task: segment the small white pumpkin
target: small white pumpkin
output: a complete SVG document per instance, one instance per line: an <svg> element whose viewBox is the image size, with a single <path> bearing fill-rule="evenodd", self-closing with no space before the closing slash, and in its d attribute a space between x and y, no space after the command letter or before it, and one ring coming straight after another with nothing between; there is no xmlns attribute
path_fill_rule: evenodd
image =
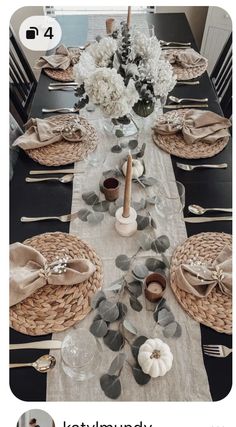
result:
<svg viewBox="0 0 236 427"><path fill-rule="evenodd" d="M133 159L132 162L132 178L136 178L136 179L143 175L144 171L144 167L142 162L137 159ZM126 176L127 166L127 161L123 164L122 169L124 176Z"/></svg>
<svg viewBox="0 0 236 427"><path fill-rule="evenodd" d="M143 372L150 375L150 376L155 378L159 376L164 376L171 368L173 360L173 355L170 350L169 346L161 340L157 338L149 339L140 347L138 355L138 362Z"/></svg>

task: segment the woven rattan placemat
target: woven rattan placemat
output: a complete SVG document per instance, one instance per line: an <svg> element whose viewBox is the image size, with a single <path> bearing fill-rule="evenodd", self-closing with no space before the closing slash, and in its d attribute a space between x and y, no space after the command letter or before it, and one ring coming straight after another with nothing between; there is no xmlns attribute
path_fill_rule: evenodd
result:
<svg viewBox="0 0 236 427"><path fill-rule="evenodd" d="M47 285L39 290L23 301L10 308L10 326L14 329L24 334L31 335L44 335L49 333L62 331L67 329L83 319L90 311L89 299L96 291L102 287L103 283L102 261L91 247L74 235L58 232L53 233L47 233L35 236L26 240L24 244L31 246L41 252L48 262L54 261L57 255L61 256L65 254L72 258L79 257L89 259L96 266L96 270L92 276L87 280L77 285L69 286L57 286Z"/></svg>
<svg viewBox="0 0 236 427"><path fill-rule="evenodd" d="M206 59L205 65L188 68L185 68L180 65L176 64L175 63L171 64L174 70L174 74L176 75L177 80L190 80L200 76L207 70L208 62ZM165 56L168 61L168 56L175 54L175 53L179 53L179 49L169 49L165 51Z"/></svg>
<svg viewBox="0 0 236 427"><path fill-rule="evenodd" d="M192 159L209 158L214 156L223 150L226 146L230 138L228 137L223 138L214 143L209 143L202 141L198 141L191 144L186 143L183 137L181 132L171 135L164 135L158 134L154 129L153 134L153 141L162 149L168 153L175 156L188 159ZM175 112L182 117L189 109L178 109L180 110L175 110L165 113L166 118Z"/></svg>
<svg viewBox="0 0 236 427"><path fill-rule="evenodd" d="M68 164L85 159L90 152L94 151L97 145L98 141L98 137L96 131L92 125L84 118L77 116L82 126L86 129L86 133L81 142L69 142L64 140L59 142L54 143L43 147L27 150L26 149L26 153L35 161L43 165L50 166L58 166ZM71 121L75 119L75 114L67 114L61 115L53 116L46 120L51 120L52 122L62 126Z"/></svg>
<svg viewBox="0 0 236 427"><path fill-rule="evenodd" d="M57 81L66 82L73 82L74 80L73 70L73 66L71 66L66 69L67 70L61 70L46 68L43 69L45 74L52 79Z"/></svg>
<svg viewBox="0 0 236 427"><path fill-rule="evenodd" d="M219 332L228 334L232 334L232 298L221 293L218 287L215 287L209 295L205 298L199 298L191 294L180 289L177 282L175 273L177 269L181 264L186 263L191 259L196 259L199 261L212 263L225 246L226 245L232 246L232 236L228 234L222 233L206 232L208 233L201 233L190 237L180 246L175 251L171 261L170 277L171 283L171 287L178 301L186 312L195 320Z"/></svg>

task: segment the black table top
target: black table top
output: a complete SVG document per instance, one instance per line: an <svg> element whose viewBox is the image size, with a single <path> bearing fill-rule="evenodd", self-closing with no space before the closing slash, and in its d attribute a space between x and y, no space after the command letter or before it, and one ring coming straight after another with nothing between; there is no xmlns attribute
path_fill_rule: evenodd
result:
<svg viewBox="0 0 236 427"><path fill-rule="evenodd" d="M25 183L25 179L30 169L36 169L36 164L21 150L14 172L10 187L10 204L11 208L10 227L10 242L23 241L27 238L37 234L56 231L69 232L69 227L68 223L55 222L21 223L19 218L24 215L31 216L49 215L70 212L72 197L72 184L56 185L48 183L46 192L44 192L45 187L39 183L32 185ZM182 159L172 156L172 161L176 179L183 183L186 189L186 206L192 203L196 203L203 206L232 207L232 153L231 142L223 151L211 159L207 159L207 163L228 163L228 168L220 170L196 170L192 172L184 172L176 167L176 163ZM23 368L11 370L10 375L10 386L13 393L20 399L28 401L41 401L46 399L46 376L39 373L33 369ZM193 47L197 50L195 41L186 18L184 14L170 14L148 14L148 22L154 24L156 34L158 38L168 41L191 42ZM232 380L232 359L231 355L224 359L211 358L203 356L213 401L222 399L230 392ZM31 117L42 117L41 111L42 107L49 108L64 106L72 106L75 101L74 94L67 92L49 92L47 88L51 79L42 74L39 81L31 111ZM201 84L197 86L176 86L173 91L173 95L180 97L208 97L209 110L222 114L221 109L206 71L199 79ZM219 222L192 224L186 224L188 236L206 231L232 233L231 222ZM232 347L232 337L228 335L219 333L201 324L202 344L222 344ZM47 352L44 350L22 350L11 352L11 362L25 362L34 360ZM50 339L52 335L31 337L10 329L10 342L15 343L34 341L44 339ZM79 42L76 38L76 29L70 16L64 17L66 31L70 31L75 44ZM206 161L190 160L182 162L193 164L206 163ZM37 165L38 169L46 167ZM184 215L188 216L186 207Z"/></svg>

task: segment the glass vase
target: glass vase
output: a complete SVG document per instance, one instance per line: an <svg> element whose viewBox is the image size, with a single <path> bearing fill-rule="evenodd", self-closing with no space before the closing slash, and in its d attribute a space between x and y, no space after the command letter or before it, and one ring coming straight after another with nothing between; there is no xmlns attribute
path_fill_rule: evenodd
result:
<svg viewBox="0 0 236 427"><path fill-rule="evenodd" d="M139 127L138 125L132 116L133 115L128 115L121 118L116 119L112 119L106 120L105 124L104 125L104 129L108 132L119 138L124 137L130 137L136 135L139 131Z"/></svg>

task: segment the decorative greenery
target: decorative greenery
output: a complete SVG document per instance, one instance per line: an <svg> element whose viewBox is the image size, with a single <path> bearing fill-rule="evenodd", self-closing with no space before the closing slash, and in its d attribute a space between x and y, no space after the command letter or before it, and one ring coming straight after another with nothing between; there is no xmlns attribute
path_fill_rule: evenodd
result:
<svg viewBox="0 0 236 427"><path fill-rule="evenodd" d="M158 324L164 328L163 331L163 335L167 338L172 338L172 337L176 338L180 337L182 333L182 329L178 322L175 321L175 318L169 307L166 303L166 302L165 298L162 298L162 299L156 307L155 312L154 310L153 317L154 319Z"/></svg>

